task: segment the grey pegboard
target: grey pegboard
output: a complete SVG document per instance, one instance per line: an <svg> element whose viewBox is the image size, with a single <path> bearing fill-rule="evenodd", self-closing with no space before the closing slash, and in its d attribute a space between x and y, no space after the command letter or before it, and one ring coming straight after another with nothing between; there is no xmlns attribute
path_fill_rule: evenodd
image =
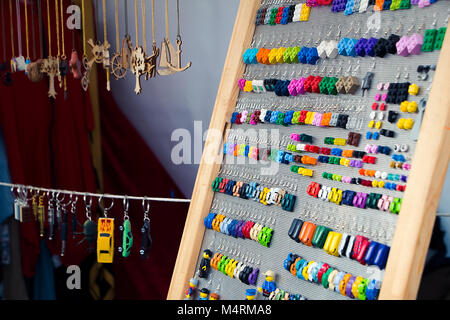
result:
<svg viewBox="0 0 450 320"><path fill-rule="evenodd" d="M312 180L328 186L369 193L374 192L401 197L401 192L370 188L323 179L321 175L325 171L359 178L358 169L318 163L313 169L315 174L311 179L289 172L290 165L279 164L278 178L281 185L287 176L289 183L296 182L296 190L288 191L297 195L297 201L293 212L284 211L275 206L268 206L218 193L214 197L215 204L226 203L227 208L236 208L234 215L242 214L244 205L248 215L264 220L264 216L275 217L274 232L270 247L266 248L251 240L238 239L210 230L205 231L197 266L198 270L203 250L210 249L215 253L220 243L224 243L235 253L240 248L240 254L250 253L261 260L258 266L260 270L257 286L261 286L264 279L263 272L270 269L277 273L276 286L293 294L300 294L309 299L349 299L318 285L297 278L283 269L283 261L291 251L307 259L324 262L343 271L367 278L370 274L369 268L347 258L330 256L320 249L307 247L290 239L287 234L292 221L296 217L355 235L360 234L376 241L390 245L397 220L397 216L390 213L371 209L362 209L323 202L306 194L306 188ZM409 82L418 84L421 92L416 96L409 96L409 100L419 103L420 99L427 96L432 84L433 70L426 81L419 79L416 70L418 65L436 65L439 55L439 50L406 57L388 54L385 58L359 57L355 58L340 56L336 59L322 60L315 66L301 64L257 65L247 65L245 76L248 80L270 78L291 79L310 74L321 75L354 75L362 79L368 70L373 70L375 74L371 88L363 97L360 89L353 95L324 96L315 94L293 97L277 97L273 92L260 94L241 92L237 104L237 110L249 110L253 107L284 110L297 110L304 109L348 113L363 119L361 128L357 130L362 136L359 147L347 146L342 148L363 151L367 143L391 146L395 144L409 144L409 150L405 155L412 160L416 141L410 140L409 131L402 131L387 121L387 111L392 110L399 112L399 105L388 104L383 128L396 131L396 138L381 137L377 141L365 139L371 106L377 93L376 86L378 82ZM407 10L387 11L380 12L382 29L377 33L366 32L366 22L373 13L370 7L366 13L356 13L347 17L342 13L332 13L329 6L312 8L309 21L272 26L262 25L256 27L253 46L267 48L297 45L316 45L322 40L336 37L340 29L340 38L381 37L394 33L402 35L418 32L424 35L425 29L447 26L450 9L450 1L442 0L426 8L413 7ZM292 125L287 127L271 124L254 125L233 125L232 129L278 130L282 138L294 133L304 133L314 136L314 145L325 146L322 139L327 136L346 138L349 130L337 128L323 128L305 125ZM247 286L236 279L232 279L215 270L211 270L207 279L200 279L198 288L206 287L212 292L218 292L222 299L244 299ZM230 167L237 172L258 172L270 164L258 163L245 158L244 164L236 164L237 159L232 156L225 156L225 164L221 174L225 176ZM378 154L375 166L364 164L364 168L408 175L408 171L390 168L391 157ZM416 118L417 114L404 114L408 118ZM253 266L258 262L256 257Z"/></svg>

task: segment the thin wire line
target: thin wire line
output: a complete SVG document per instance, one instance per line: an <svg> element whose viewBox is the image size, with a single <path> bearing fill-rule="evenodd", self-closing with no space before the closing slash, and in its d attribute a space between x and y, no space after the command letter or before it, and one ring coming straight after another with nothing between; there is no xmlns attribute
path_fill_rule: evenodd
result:
<svg viewBox="0 0 450 320"><path fill-rule="evenodd" d="M17 188L40 191L52 193L60 193L71 195L87 196L99 198L107 198L135 200L142 200L160 202L176 202L187 203L191 201L191 199L168 198L152 197L142 197L123 195L103 194L86 192L70 191L69 190L53 189L44 188L32 186L0 182L0 186L8 187L13 188Z"/></svg>

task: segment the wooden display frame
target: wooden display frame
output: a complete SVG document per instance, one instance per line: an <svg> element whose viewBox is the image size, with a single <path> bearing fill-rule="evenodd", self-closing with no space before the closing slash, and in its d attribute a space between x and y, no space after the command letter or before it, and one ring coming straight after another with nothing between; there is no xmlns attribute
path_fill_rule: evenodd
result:
<svg viewBox="0 0 450 320"><path fill-rule="evenodd" d="M438 206L450 158L450 92L449 88L450 70L450 36L447 32L437 66L412 164L412 168L408 180L408 186L404 195L401 210L392 244L379 299L388 300L415 299L417 294L432 233ZM209 212L214 194L210 185L219 173L220 164L204 160L212 155L219 154L222 147L222 141L218 142L217 132L226 132L231 115L235 108L239 92L237 81L243 75L245 68L242 58L243 52L250 46L255 28L256 13L261 4L261 0L241 0L238 11L223 71L210 124L210 130L205 143L202 161L199 167L192 198L167 298L171 300L183 299L189 280L194 274L204 232L203 220Z"/></svg>

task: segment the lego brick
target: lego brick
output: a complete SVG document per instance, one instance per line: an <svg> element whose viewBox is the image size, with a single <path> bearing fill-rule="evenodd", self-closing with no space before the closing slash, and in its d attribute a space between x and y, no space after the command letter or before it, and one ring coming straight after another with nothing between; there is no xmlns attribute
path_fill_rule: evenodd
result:
<svg viewBox="0 0 450 320"><path fill-rule="evenodd" d="M405 57L409 55L408 47L409 37L405 35L406 36L402 36L398 42L396 44L397 54L398 54Z"/></svg>
<svg viewBox="0 0 450 320"><path fill-rule="evenodd" d="M340 12L345 10L346 6L347 0L333 0L331 11L334 12Z"/></svg>
<svg viewBox="0 0 450 320"><path fill-rule="evenodd" d="M420 53L422 49L423 41L424 39L422 35L417 33L415 33L409 38L409 42L407 46L408 50L409 53L415 55L420 54Z"/></svg>
<svg viewBox="0 0 450 320"><path fill-rule="evenodd" d="M337 57L338 55L338 45L337 41L333 40L329 40L327 43L326 53L328 58L333 59Z"/></svg>
<svg viewBox="0 0 450 320"><path fill-rule="evenodd" d="M423 40L422 51L426 52L430 52L434 50L434 45L437 33L437 30L435 29L427 29L425 32L424 38Z"/></svg>
<svg viewBox="0 0 450 320"><path fill-rule="evenodd" d="M388 39L388 43L386 48L388 53L392 54L396 54L397 52L396 44L400 39L399 35L391 34Z"/></svg>
<svg viewBox="0 0 450 320"><path fill-rule="evenodd" d="M401 0L400 6L399 9L410 9L411 7L411 0Z"/></svg>
<svg viewBox="0 0 450 320"><path fill-rule="evenodd" d="M387 53L388 40L384 39L385 38L380 38L377 42L374 48L375 54L378 57L384 57Z"/></svg>
<svg viewBox="0 0 450 320"><path fill-rule="evenodd" d="M439 50L443 47L442 46L444 39L447 28L445 27L443 27L439 29L438 30L434 44L434 50Z"/></svg>
<svg viewBox="0 0 450 320"><path fill-rule="evenodd" d="M310 11L310 7L307 6L305 2L302 6L302 10L300 16L300 21L308 21L309 19Z"/></svg>
<svg viewBox="0 0 450 320"><path fill-rule="evenodd" d="M392 0L385 0L383 4L382 10L390 10L391 4L392 4Z"/></svg>
<svg viewBox="0 0 450 320"><path fill-rule="evenodd" d="M363 57L366 55L365 48L366 44L368 40L364 38L360 38L362 39L359 39L355 46L355 49L356 55Z"/></svg>
<svg viewBox="0 0 450 320"><path fill-rule="evenodd" d="M349 56L355 57L356 55L355 46L358 41L358 39L348 39L346 45L345 49L348 57Z"/></svg>
<svg viewBox="0 0 450 320"><path fill-rule="evenodd" d="M401 0L392 0L392 2L390 6L390 10L392 11L400 9Z"/></svg>
<svg viewBox="0 0 450 320"><path fill-rule="evenodd" d="M346 6L344 12L345 15L351 15L353 12L354 0L348 0L346 4Z"/></svg>
<svg viewBox="0 0 450 320"><path fill-rule="evenodd" d="M360 0L359 13L361 13L366 12L369 4L369 0Z"/></svg>
<svg viewBox="0 0 450 320"><path fill-rule="evenodd" d="M358 89L360 85L359 80L357 77L349 76L350 77L346 77L344 84L345 90L347 94L355 94L355 93Z"/></svg>

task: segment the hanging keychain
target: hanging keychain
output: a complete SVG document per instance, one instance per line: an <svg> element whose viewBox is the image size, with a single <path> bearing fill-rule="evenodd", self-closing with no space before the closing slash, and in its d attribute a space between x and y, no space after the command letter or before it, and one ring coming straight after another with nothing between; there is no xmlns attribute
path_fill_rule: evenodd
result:
<svg viewBox="0 0 450 320"><path fill-rule="evenodd" d="M83 33L82 31L83 37L83 56L82 63L85 70L81 81L81 84L84 91L87 91L89 84L90 73L92 65L93 64L95 60L90 63L87 56L87 48L86 35L85 14L85 0L82 0L82 23Z"/></svg>
<svg viewBox="0 0 450 320"><path fill-rule="evenodd" d="M171 55L171 59L168 60L168 66L172 71L176 72L180 72L184 71L190 67L192 62L188 62L186 66L184 67L181 66L181 51L182 53L181 47L182 43L180 29L180 15L179 4L179 0L177 0L177 21L178 19L177 36L176 40L177 48L177 65L175 66L173 65L173 61L174 57L172 56Z"/></svg>
<svg viewBox="0 0 450 320"><path fill-rule="evenodd" d="M70 70L75 80L76 79L80 79L82 74L81 71L81 63L79 59L78 54L75 48L75 37L76 39L75 32L75 27L72 32L72 47L71 58L69 62L69 64ZM71 4L74 5L74 0L71 0ZM83 41L83 45L84 47L84 43Z"/></svg>
<svg viewBox="0 0 450 320"><path fill-rule="evenodd" d="M118 248L118 252L121 253L124 258L129 256L131 251L131 248L133 244L133 236L131 230L131 224L129 218L128 212L129 206L129 202L127 197L126 195L123 201L124 213L123 223L119 228L119 229L122 233L122 243Z"/></svg>
<svg viewBox="0 0 450 320"><path fill-rule="evenodd" d="M60 227L61 226L60 232L61 248L61 256L64 256L66 247L66 243L68 238L68 216L66 208L68 205L72 203L72 199L73 195L70 195L70 199L69 200L66 204L61 204L62 211Z"/></svg>
<svg viewBox="0 0 450 320"><path fill-rule="evenodd" d="M137 94L140 94L142 90L140 82L140 77L145 74L145 52L143 48L139 44L138 24L137 5L137 0L135 0L135 18L136 40L136 48L132 51L131 60L131 70L135 76L136 79L134 92Z"/></svg>
<svg viewBox="0 0 450 320"><path fill-rule="evenodd" d="M157 60L159 56L160 52L158 47L157 47L155 31L155 17L154 4L154 0L152 0L152 35L153 39L152 46L152 54L146 58L146 63L145 61L146 66L145 71L146 76L146 80L148 80L148 78L151 78L156 76L156 68ZM144 38L145 40L145 35Z"/></svg>
<svg viewBox="0 0 450 320"><path fill-rule="evenodd" d="M129 62L131 55L131 41L129 35L126 33L125 37L122 42L122 46L120 50L120 40L119 35L120 31L119 24L119 17L118 0L115 0L115 17L116 39L116 52L113 56L111 62L111 70L116 79L123 79L125 76L129 67ZM126 1L125 3L125 9L126 7Z"/></svg>
<svg viewBox="0 0 450 320"><path fill-rule="evenodd" d="M103 3L103 18L104 38L104 42L102 46L103 50L103 66L105 70L106 68L107 87L107 91L110 91L110 73L109 69L110 65L110 56L109 52L110 44L108 43L107 36L106 12L106 7L105 0L103 0L102 5Z"/></svg>
<svg viewBox="0 0 450 320"><path fill-rule="evenodd" d="M9 0L10 21L10 34L12 53L12 57L10 62L11 68L11 72L13 73L17 71L17 64L15 54L14 34L13 18L12 7L12 0Z"/></svg>
<svg viewBox="0 0 450 320"><path fill-rule="evenodd" d="M168 4L168 0L165 0L165 9L166 29L166 33L165 37L162 42L161 47L161 55L160 60L159 69L157 70L159 75L169 75L174 73L174 71L170 69L169 65L171 61L172 57L175 57L175 50L169 39L169 21Z"/></svg>
<svg viewBox="0 0 450 320"><path fill-rule="evenodd" d="M108 211L113 207L114 203L113 198L110 207L103 210L104 217L98 219L98 225L97 248L97 263L112 263L114 254L114 218L108 218ZM100 197L98 202L100 207L102 197Z"/></svg>
<svg viewBox="0 0 450 320"><path fill-rule="evenodd" d="M86 217L87 219L83 225L83 230L82 235L83 233L84 237L78 244L79 245L87 240L88 244L88 251L92 251L95 243L97 232L97 227L96 223L92 220L91 214L92 200L92 196L91 198L90 196L88 201L88 196L84 195L83 200L85 205L86 213Z"/></svg>
<svg viewBox="0 0 450 320"><path fill-rule="evenodd" d="M3 57L3 61L0 65L0 76L2 81L5 86L8 86L12 84L11 72L9 71L8 70L8 66L6 48L6 44L5 23L5 19L4 1L0 1L1 7L1 13L2 35ZM14 50L14 48L12 45L12 50ZM12 29L14 28L11 28L11 32L13 32ZM12 62L11 65L12 67Z"/></svg>
<svg viewBox="0 0 450 320"><path fill-rule="evenodd" d="M25 74L27 74L27 68L28 66L31 62L29 52L29 42L28 23L28 9L27 0L24 0L25 25L25 29L26 47L26 51L25 70Z"/></svg>
<svg viewBox="0 0 450 320"><path fill-rule="evenodd" d="M54 204L56 200L56 196L54 192L53 191L50 198L50 192L47 193L48 203L48 211L47 216L49 228L49 234L48 238L49 240L53 240L55 236L56 225L55 220L55 213Z"/></svg>
<svg viewBox="0 0 450 320"><path fill-rule="evenodd" d="M78 199L78 197L77 196L73 202L72 200L71 211L71 225L72 239L75 239L76 234L78 234L76 230L79 223L78 222L76 214L76 206Z"/></svg>
<svg viewBox="0 0 450 320"><path fill-rule="evenodd" d="M32 26L31 31L32 29L33 52L33 57L37 61L31 62L27 65L27 75L30 81L34 82L38 82L42 80L43 76L42 72L41 72L43 60L37 58L36 53L35 35L34 20L34 14L33 10L34 6L33 0L31 0L31 14L32 18L31 22ZM42 21L41 10L40 5L42 1L38 0L37 4L38 4L39 29L39 37L41 48L41 53L39 57L43 57L42 50Z"/></svg>
<svg viewBox="0 0 450 320"><path fill-rule="evenodd" d="M44 195L40 195L38 199L38 201L37 214L39 223L40 237L43 238L44 236L44 232L45 216L44 197Z"/></svg>
<svg viewBox="0 0 450 320"><path fill-rule="evenodd" d="M150 220L148 216L148 215L150 208L150 202L145 198L144 197L142 204L142 205L144 212L144 223L141 229L142 239L142 243L140 251L140 255L144 258L148 258L148 255L150 250L152 246L152 241L150 225Z"/></svg>
<svg viewBox="0 0 450 320"><path fill-rule="evenodd" d="M67 97L67 81L66 77L68 72L68 67L67 58L65 54L65 33L64 35L65 27L64 21L63 6L63 0L60 0L60 10L61 32L61 41L62 55L60 56L59 67L60 77L62 77L63 78L62 83L63 81L64 95L64 99L68 98ZM60 86L61 88L61 84L60 82Z"/></svg>
<svg viewBox="0 0 450 320"><path fill-rule="evenodd" d="M17 26L17 32L18 32L17 36L18 44L19 56L15 58L16 64L16 70L19 71L25 71L26 67L26 63L25 59L22 54L22 37L21 30L22 32L21 25L21 21L20 4L19 0L16 0L16 6Z"/></svg>

